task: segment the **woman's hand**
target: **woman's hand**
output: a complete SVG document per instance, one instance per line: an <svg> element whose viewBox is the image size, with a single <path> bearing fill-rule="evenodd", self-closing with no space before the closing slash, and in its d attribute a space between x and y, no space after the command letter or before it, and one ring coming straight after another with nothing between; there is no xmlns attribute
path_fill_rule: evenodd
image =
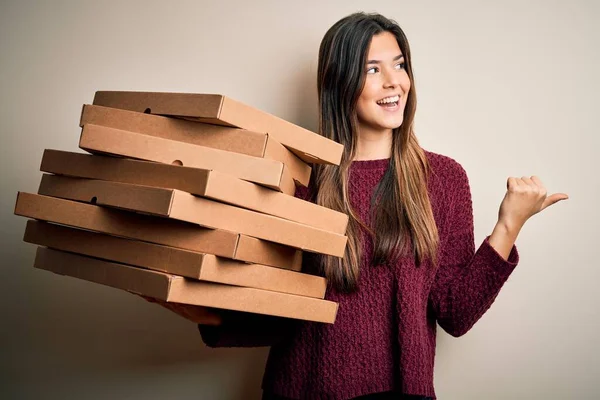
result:
<svg viewBox="0 0 600 400"><path fill-rule="evenodd" d="M504 224L508 231L518 232L529 218L555 203L559 201L568 199L569 195L562 193L557 193L547 196L547 191L540 179L536 176L526 177L524 176L520 178L509 177L507 183L507 192L501 204L499 212L499 223Z"/></svg>
<svg viewBox="0 0 600 400"><path fill-rule="evenodd" d="M167 302L147 296L139 295L149 302L156 303L185 318L197 324L218 326L222 324L222 316L216 311L207 307L177 303Z"/></svg>

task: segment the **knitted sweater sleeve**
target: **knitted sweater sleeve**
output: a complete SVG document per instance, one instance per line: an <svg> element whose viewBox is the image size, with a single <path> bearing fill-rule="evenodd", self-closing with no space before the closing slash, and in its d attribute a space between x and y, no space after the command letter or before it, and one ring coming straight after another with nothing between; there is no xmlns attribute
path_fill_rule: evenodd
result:
<svg viewBox="0 0 600 400"><path fill-rule="evenodd" d="M491 306L502 287L518 263L520 257L514 244L506 261L490 244L488 234L475 252L473 209L470 187L466 171L454 160L450 169L451 174L446 180L450 201L444 236L440 242L440 253L439 264L429 297L429 305L438 323L446 332L455 337L464 336Z"/></svg>

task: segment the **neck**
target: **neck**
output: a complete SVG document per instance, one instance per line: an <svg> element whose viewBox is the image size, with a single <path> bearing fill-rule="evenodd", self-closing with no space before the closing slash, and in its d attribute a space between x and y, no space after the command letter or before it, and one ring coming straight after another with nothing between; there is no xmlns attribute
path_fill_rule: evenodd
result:
<svg viewBox="0 0 600 400"><path fill-rule="evenodd" d="M392 131L391 129L383 131L373 131L361 129L358 134L358 139L356 153L353 160L357 161L364 160L385 159L391 157L392 139Z"/></svg>

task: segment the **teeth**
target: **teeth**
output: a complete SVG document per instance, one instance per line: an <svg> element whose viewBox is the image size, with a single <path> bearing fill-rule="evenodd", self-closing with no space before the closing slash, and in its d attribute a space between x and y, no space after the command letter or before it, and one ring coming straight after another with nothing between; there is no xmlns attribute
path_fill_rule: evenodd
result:
<svg viewBox="0 0 600 400"><path fill-rule="evenodd" d="M383 104L397 102L399 101L399 97L397 94L396 96L385 98L376 102L379 104Z"/></svg>

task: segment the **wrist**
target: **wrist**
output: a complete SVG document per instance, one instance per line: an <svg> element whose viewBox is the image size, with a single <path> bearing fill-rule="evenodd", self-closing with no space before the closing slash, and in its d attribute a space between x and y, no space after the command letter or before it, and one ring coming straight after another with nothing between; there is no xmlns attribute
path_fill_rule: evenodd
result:
<svg viewBox="0 0 600 400"><path fill-rule="evenodd" d="M523 225L523 224L512 220L500 219L497 223L494 229L499 231L504 234L510 237L517 237Z"/></svg>

